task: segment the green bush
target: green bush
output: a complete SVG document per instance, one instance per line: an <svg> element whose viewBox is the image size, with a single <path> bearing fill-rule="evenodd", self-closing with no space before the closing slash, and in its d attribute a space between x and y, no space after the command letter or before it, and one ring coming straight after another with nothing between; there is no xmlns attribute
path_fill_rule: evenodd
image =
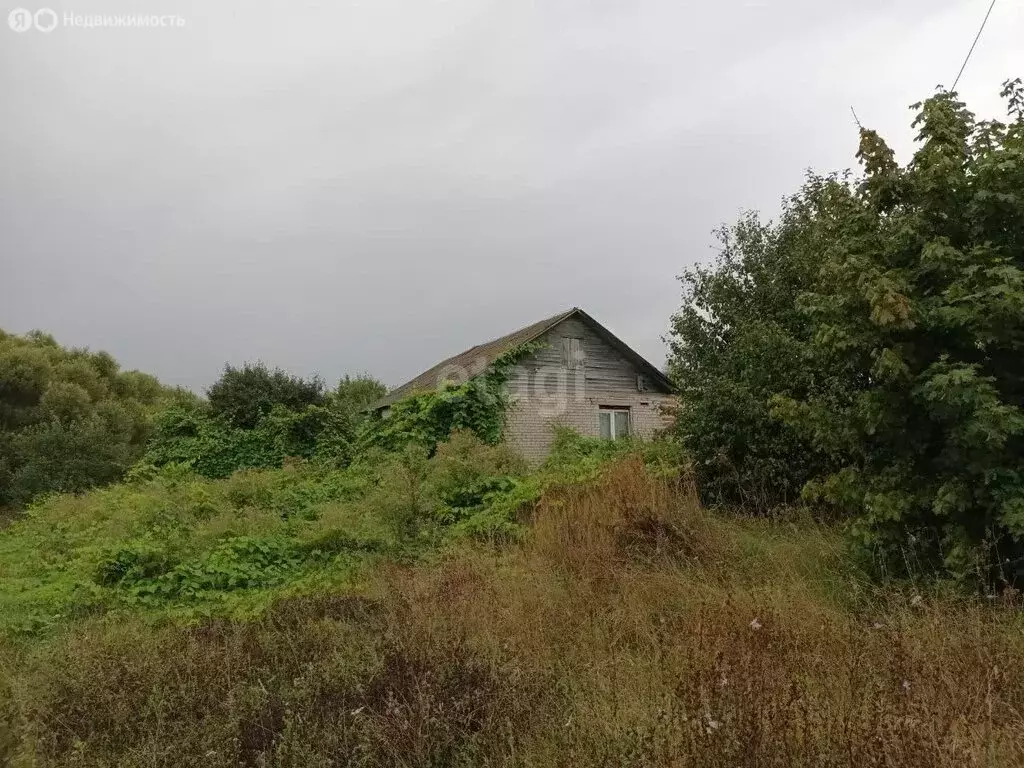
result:
<svg viewBox="0 0 1024 768"><path fill-rule="evenodd" d="M241 536L226 539L194 560L180 563L169 569L159 569L163 562L153 563L150 558L145 561L148 568L141 568L133 564L117 583L135 596L143 598L150 597L188 599L209 592L226 592L270 587L282 583L304 563L304 557L293 541L283 536L258 538Z"/></svg>
<svg viewBox="0 0 1024 768"><path fill-rule="evenodd" d="M172 405L157 415L142 463L160 467L175 463L186 464L205 477L221 478L243 469L280 467L287 458L310 458L317 454L318 448L329 442L334 446L324 458L336 466L347 459L348 436L333 431L338 425L332 421L330 409L324 406L311 406L301 411L290 411L278 406L260 419L252 429L237 428L215 414L206 403L198 402Z"/></svg>
<svg viewBox="0 0 1024 768"><path fill-rule="evenodd" d="M794 427L772 417L770 399L777 394L803 398L828 380L828 372L805 352L811 341L809 323L796 304L796 297L813 284L823 259L818 222L829 215L843 189L841 178L811 178L800 193L786 201L779 221L765 225L753 214L745 215L736 225L718 232L722 247L715 265L696 267L682 274L683 306L671 321L669 371L680 392L681 404L673 431L690 454L705 504L739 505L749 511L764 512L799 499L804 483L830 467L828 457Z"/></svg>
<svg viewBox="0 0 1024 768"><path fill-rule="evenodd" d="M22 506L47 493L78 493L94 486L118 480L142 454L149 433L153 413L169 400L189 398L189 394L164 388L153 377L137 372L120 372L116 361L107 353L60 347L52 337L37 331L20 337L0 331L0 506Z"/></svg>
<svg viewBox="0 0 1024 768"><path fill-rule="evenodd" d="M1015 582L1024 574L1024 196L1024 88L1019 80L1006 85L1011 123L978 122L954 93L943 91L917 106L918 149L908 166L898 166L892 151L874 131L862 130L859 155L866 171L862 180L837 190L834 203L817 221L823 262L813 286L796 297L813 342L807 353L811 369L829 371L825 385L801 394L779 390L773 401L776 415L837 464L805 488L806 497L838 504L856 517L855 536L885 572L905 573L908 563L939 568L974 583Z"/></svg>
<svg viewBox="0 0 1024 768"><path fill-rule="evenodd" d="M175 565L165 547L152 541L140 540L122 543L101 559L97 566L95 579L97 583L103 586L114 586L126 583L133 584L160 576L168 572Z"/></svg>
<svg viewBox="0 0 1024 768"><path fill-rule="evenodd" d="M234 428L251 431L277 408L292 412L302 412L310 406L322 404L324 397L324 383L317 377L307 380L289 374L279 368L271 369L261 362L253 364L246 364L239 368L227 365L220 378L208 389L207 396L212 412Z"/></svg>
<svg viewBox="0 0 1024 768"><path fill-rule="evenodd" d="M439 446L432 473L427 482L438 498L433 517L445 526L445 534L449 539L468 538L500 544L520 539L525 532L524 522L543 493L549 488L584 483L595 479L609 463L630 453L637 454L660 473L677 475L685 463L679 446L665 440L638 443L627 440L612 441L582 436L570 429L556 428L550 455L536 471L528 473L523 465L502 446L489 446L477 440L475 445L470 434L454 435L450 443Z"/></svg>
<svg viewBox="0 0 1024 768"><path fill-rule="evenodd" d="M452 433L447 441L439 445L433 460L430 481L432 491L442 503L448 506L466 509L482 506L489 495L502 488L508 488L515 478L524 476L527 472L527 466L521 457L504 444L488 445L471 432L460 430Z"/></svg>

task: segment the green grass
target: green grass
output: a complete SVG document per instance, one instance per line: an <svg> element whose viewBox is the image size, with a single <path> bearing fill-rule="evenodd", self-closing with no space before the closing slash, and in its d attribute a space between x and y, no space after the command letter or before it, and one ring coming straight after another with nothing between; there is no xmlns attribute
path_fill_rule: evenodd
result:
<svg viewBox="0 0 1024 768"><path fill-rule="evenodd" d="M754 520L702 510L690 485L655 455L562 455L539 472L521 475L490 449L464 444L446 447L431 461L411 456L373 468L335 472L300 466L209 482L187 476L158 478L73 498L50 499L3 534L0 561L15 581L0 587L13 617L46 617L48 624L0 633L0 764L16 766L281 766L522 766L776 766L1013 767L1024 764L1024 625L1014 595L996 601L925 593L869 582L836 529L806 520ZM191 593L172 577L181 568L204 587ZM410 504L428 521L410 531L405 511ZM514 520L494 510L530 498ZM471 522L483 537L453 536L452 530ZM166 591L138 596L137 587L169 582ZM53 547L53 553L33 558L36 546Z"/></svg>

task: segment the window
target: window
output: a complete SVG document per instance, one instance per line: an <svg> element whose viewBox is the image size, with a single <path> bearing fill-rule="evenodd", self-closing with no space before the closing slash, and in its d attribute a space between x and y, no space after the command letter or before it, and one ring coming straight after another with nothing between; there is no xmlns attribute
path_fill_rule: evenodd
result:
<svg viewBox="0 0 1024 768"><path fill-rule="evenodd" d="M613 440L629 437L629 408L599 407L599 428L601 438Z"/></svg>
<svg viewBox="0 0 1024 768"><path fill-rule="evenodd" d="M576 370L582 368L585 363L585 358L582 338L566 337L562 337L562 362L564 366L570 370Z"/></svg>

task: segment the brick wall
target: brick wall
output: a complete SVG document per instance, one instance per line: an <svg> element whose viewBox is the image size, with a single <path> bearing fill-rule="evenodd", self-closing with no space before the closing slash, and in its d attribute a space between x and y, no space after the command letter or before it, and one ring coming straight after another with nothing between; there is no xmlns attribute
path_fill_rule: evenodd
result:
<svg viewBox="0 0 1024 768"><path fill-rule="evenodd" d="M630 421L631 435L649 440L656 431L668 426L671 420L662 407L670 405L675 397L667 394L630 392L623 391L618 393L604 393L594 396L568 397L560 413L550 399L531 397L527 394L513 394L514 402L509 410L506 428L506 440L532 464L539 464L548 455L553 437L553 426L564 425L583 435L600 436L598 416L600 406L626 407L630 409Z"/></svg>

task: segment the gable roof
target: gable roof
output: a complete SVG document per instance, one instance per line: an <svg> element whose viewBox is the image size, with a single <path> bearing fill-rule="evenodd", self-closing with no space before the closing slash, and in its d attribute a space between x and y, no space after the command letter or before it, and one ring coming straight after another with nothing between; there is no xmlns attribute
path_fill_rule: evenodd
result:
<svg viewBox="0 0 1024 768"><path fill-rule="evenodd" d="M451 378L452 371L471 371L473 375L479 374L502 354L523 344L536 340L560 323L571 318L577 318L586 324L605 341L617 350L639 370L646 375L659 387L668 392L674 392L675 388L665 375L580 308L575 307L524 327L506 335L470 348L439 363L393 390L374 405L373 410L385 407L413 394L434 390L444 381Z"/></svg>

